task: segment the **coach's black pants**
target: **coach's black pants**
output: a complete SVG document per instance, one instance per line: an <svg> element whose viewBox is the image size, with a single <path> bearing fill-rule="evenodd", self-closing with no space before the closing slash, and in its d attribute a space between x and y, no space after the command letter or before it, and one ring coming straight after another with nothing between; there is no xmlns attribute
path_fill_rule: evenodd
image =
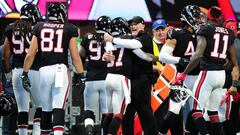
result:
<svg viewBox="0 0 240 135"><path fill-rule="evenodd" d="M141 123L141 125L145 135L157 135L156 125L155 120L151 106L151 84L148 76L147 75L143 75L136 78L133 78L131 81L131 102L127 107L126 113L123 118L123 129L124 135L133 135L134 125L133 127L135 114L136 111L138 115Z"/></svg>

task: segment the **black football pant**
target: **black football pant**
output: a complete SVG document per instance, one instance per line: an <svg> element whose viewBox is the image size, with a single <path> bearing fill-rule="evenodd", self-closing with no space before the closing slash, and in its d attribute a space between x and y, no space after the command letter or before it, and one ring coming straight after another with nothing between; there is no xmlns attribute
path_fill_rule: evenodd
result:
<svg viewBox="0 0 240 135"><path fill-rule="evenodd" d="M142 75L138 77L131 80L131 102L128 106L125 114L123 118L123 129L124 135L133 135L134 125L133 127L134 123L135 112L137 112L138 115L141 123L141 125L145 135L157 135L156 124L156 123L151 106L151 84L148 76L146 75Z"/></svg>

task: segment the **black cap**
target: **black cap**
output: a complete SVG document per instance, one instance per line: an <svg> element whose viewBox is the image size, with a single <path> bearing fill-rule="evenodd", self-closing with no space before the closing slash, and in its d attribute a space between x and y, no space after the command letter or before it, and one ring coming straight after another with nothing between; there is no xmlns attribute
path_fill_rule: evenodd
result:
<svg viewBox="0 0 240 135"><path fill-rule="evenodd" d="M134 22L138 24L139 23L145 24L144 23L144 19L142 17L138 16L135 16L130 20L127 22L130 24Z"/></svg>

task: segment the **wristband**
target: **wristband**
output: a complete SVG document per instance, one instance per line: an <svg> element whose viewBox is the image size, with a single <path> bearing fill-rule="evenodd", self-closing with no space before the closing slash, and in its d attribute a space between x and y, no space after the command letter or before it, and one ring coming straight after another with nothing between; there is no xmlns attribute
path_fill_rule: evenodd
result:
<svg viewBox="0 0 240 135"><path fill-rule="evenodd" d="M240 87L240 82L236 80L233 80L232 83L232 87Z"/></svg>
<svg viewBox="0 0 240 135"><path fill-rule="evenodd" d="M28 75L28 72L24 71L23 71L22 75Z"/></svg>

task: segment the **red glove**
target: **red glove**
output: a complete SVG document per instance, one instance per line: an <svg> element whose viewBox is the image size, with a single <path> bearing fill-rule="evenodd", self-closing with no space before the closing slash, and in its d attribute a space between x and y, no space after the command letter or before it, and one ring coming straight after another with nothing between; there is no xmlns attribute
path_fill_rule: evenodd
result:
<svg viewBox="0 0 240 135"><path fill-rule="evenodd" d="M186 76L186 74L185 73L181 73L180 75L176 77L172 84L173 85L182 85L184 80L185 80Z"/></svg>
<svg viewBox="0 0 240 135"><path fill-rule="evenodd" d="M230 94L227 90L226 92L220 103L221 106L227 99L228 97L229 99Z"/></svg>
<svg viewBox="0 0 240 135"><path fill-rule="evenodd" d="M240 98L240 94L239 93L235 93L233 96L233 100L234 102L238 102Z"/></svg>

